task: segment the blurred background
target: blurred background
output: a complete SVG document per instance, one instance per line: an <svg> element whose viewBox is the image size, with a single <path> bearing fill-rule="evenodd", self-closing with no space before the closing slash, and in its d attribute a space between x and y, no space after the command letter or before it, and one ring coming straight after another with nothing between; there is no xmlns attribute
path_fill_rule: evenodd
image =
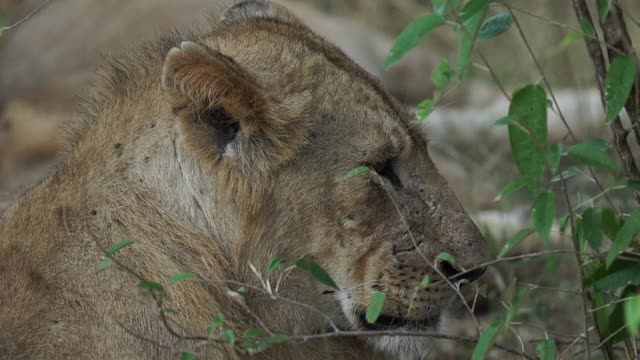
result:
<svg viewBox="0 0 640 360"><path fill-rule="evenodd" d="M56 0L19 27L6 31L0 39L0 211L19 195L51 171L63 142L61 124L74 118L76 110L104 56L122 53L140 41L152 39L164 29L201 26L221 12L230 1L217 0ZM452 186L466 209L484 231L490 248L495 252L517 231L529 225L531 199L517 194L499 202L493 201L499 191L518 175L510 154L506 128L490 126L498 119L506 115L509 104L479 58L475 58L468 81L450 86L434 112L424 122L425 133L430 139L430 152L440 171ZM430 79L433 68L445 57L455 65L460 34L450 27L441 27L408 56L386 72L381 68L394 39L409 22L431 11L431 0L281 0L313 29L337 45L368 71L381 78L388 90L410 108L433 96L434 86ZM567 35L579 29L570 0L511 0L510 4L557 97L562 111L579 139L610 138L594 79L594 72L581 39L570 45L562 42ZM506 333L501 341L517 348L523 346L529 349L548 332L570 341L581 331L580 298L573 291L545 291L544 284L575 289L578 277L571 259L559 257L554 263L531 261L493 267L485 277L486 286L477 300L477 314L484 323L503 307L502 296L514 278L537 286L523 306L516 335ZM516 28L498 37L477 44L508 93L521 84L541 81L541 77ZM29 14L42 1L26 0L0 0L0 25L9 25ZM433 341L434 351L427 358L466 358L472 348L456 342ZM634 44L640 44L640 1L620 0ZM461 308L442 331L459 335L474 335L474 327ZM567 133L556 114L549 112L550 142L566 142ZM542 241L532 237L520 245L513 254L532 252L543 248ZM554 248L571 246L556 231L552 240ZM576 179L569 184L578 193L590 185ZM494 14L505 9L496 4L489 9ZM497 359L508 358L502 353L491 354Z"/></svg>

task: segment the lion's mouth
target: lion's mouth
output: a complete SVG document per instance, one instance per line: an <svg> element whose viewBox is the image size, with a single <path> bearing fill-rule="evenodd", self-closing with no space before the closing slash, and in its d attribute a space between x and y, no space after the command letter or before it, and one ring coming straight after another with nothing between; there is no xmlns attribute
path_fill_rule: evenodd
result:
<svg viewBox="0 0 640 360"><path fill-rule="evenodd" d="M439 318L425 318L420 320L400 318L384 315L380 315L374 324L367 322L365 316L365 312L358 312L357 317L360 327L369 330L389 330L404 329L406 330L411 329L418 330L433 329L437 327L439 322Z"/></svg>

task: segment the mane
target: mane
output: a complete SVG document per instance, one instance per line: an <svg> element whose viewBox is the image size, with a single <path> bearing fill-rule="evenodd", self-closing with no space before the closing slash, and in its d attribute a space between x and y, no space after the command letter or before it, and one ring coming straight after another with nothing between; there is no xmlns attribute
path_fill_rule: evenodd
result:
<svg viewBox="0 0 640 360"><path fill-rule="evenodd" d="M77 144L85 134L99 122L101 114L126 98L142 94L150 86L155 86L152 82L154 78L151 74L162 66L162 60L167 51L176 44L181 35L176 30L164 34L159 39L128 47L121 55L115 55L105 56L102 64L90 82L88 88L87 95L79 95L80 101L77 117L70 119L64 124L63 133L67 152Z"/></svg>

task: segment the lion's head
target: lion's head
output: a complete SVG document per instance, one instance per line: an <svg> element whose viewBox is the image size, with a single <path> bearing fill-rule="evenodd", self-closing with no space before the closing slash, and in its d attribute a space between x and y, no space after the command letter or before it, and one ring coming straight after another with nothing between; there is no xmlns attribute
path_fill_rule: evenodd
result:
<svg viewBox="0 0 640 360"><path fill-rule="evenodd" d="M281 7L263 1L244 1L228 9L217 36L185 42L169 51L163 69L163 87L171 97L173 113L179 124L180 133L188 147L215 176L226 200L239 205L241 233L232 247L238 255L237 261L242 267L259 252L262 259L311 255L326 269L338 285L339 290L317 289L316 297L331 297L341 310L335 313L335 321L348 329L434 329L454 296L453 285L475 280L483 270L470 271L448 283L442 280L481 263L484 257L482 236L430 159L426 140L421 136L415 119L372 78L336 48L317 36ZM393 352L420 348L421 340L386 337L369 339L378 348ZM375 292L386 292L387 300L377 324L368 324L363 316ZM437 259L437 255L444 252L454 255L455 264ZM425 289L416 290L425 275L431 276L431 284ZM364 171L351 177L355 168Z"/></svg>

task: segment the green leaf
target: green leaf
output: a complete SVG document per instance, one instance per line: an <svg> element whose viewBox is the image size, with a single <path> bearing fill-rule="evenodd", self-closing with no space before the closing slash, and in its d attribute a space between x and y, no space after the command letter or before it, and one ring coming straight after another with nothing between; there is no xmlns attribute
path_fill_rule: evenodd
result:
<svg viewBox="0 0 640 360"><path fill-rule="evenodd" d="M216 317L213 324L212 325L219 327L223 325L224 323L224 315L220 313L219 312L216 316Z"/></svg>
<svg viewBox="0 0 640 360"><path fill-rule="evenodd" d="M4 27L0 26L0 38L2 36L5 29Z"/></svg>
<svg viewBox="0 0 640 360"><path fill-rule="evenodd" d="M207 334L209 338L213 337L215 334L216 329L217 329L223 326L224 322L224 315L219 313L218 313L213 323L210 324L207 329Z"/></svg>
<svg viewBox="0 0 640 360"><path fill-rule="evenodd" d="M176 283L194 279L198 277L195 274L191 273L181 273L173 275L169 278L168 283L170 284L174 284Z"/></svg>
<svg viewBox="0 0 640 360"><path fill-rule="evenodd" d="M536 350L541 360L555 360L556 358L557 348L554 339L548 339L550 340L545 340L538 343L536 347Z"/></svg>
<svg viewBox="0 0 640 360"><path fill-rule="evenodd" d="M609 267L619 254L627 248L631 243L640 229L640 210L634 213L624 220L624 223L616 235L608 254L606 262Z"/></svg>
<svg viewBox="0 0 640 360"><path fill-rule="evenodd" d="M587 243L585 239L583 224L582 225L583 219L579 217L575 219L575 225L574 223L576 233L575 240L578 246L578 248L580 252L584 252L586 249Z"/></svg>
<svg viewBox="0 0 640 360"><path fill-rule="evenodd" d="M610 7L609 0L598 0L598 9L599 19L601 23L604 23L606 20L610 11Z"/></svg>
<svg viewBox="0 0 640 360"><path fill-rule="evenodd" d="M465 5L459 15L458 20L461 24L465 22L474 16L485 11L489 4L493 0L471 0Z"/></svg>
<svg viewBox="0 0 640 360"><path fill-rule="evenodd" d="M111 246L106 252L107 255L111 255L123 248L130 245L134 243L133 241L128 239L125 239Z"/></svg>
<svg viewBox="0 0 640 360"><path fill-rule="evenodd" d="M502 322L496 321L486 328L483 332L476 346L472 355L472 360L480 360L484 359L486 355L493 345L495 341L497 335L502 328Z"/></svg>
<svg viewBox="0 0 640 360"><path fill-rule="evenodd" d="M505 326L506 326L510 325L512 320L515 316L516 315L521 303L525 297L528 293L528 289L526 288L521 288L513 301L512 301L506 317L504 322Z"/></svg>
<svg viewBox="0 0 640 360"><path fill-rule="evenodd" d="M180 360L197 360L197 355L191 352L182 352L180 355Z"/></svg>
<svg viewBox="0 0 640 360"><path fill-rule="evenodd" d="M436 67L432 72L431 79L438 89L442 91L451 81L454 78L456 73L454 69L451 68L447 59L445 57Z"/></svg>
<svg viewBox="0 0 640 360"><path fill-rule="evenodd" d="M402 32L396 40L387 58L384 63L384 68L387 69L401 59L423 39L427 35L445 22L444 17L436 13L437 14L429 14L421 17L409 24Z"/></svg>
<svg viewBox="0 0 640 360"><path fill-rule="evenodd" d="M558 221L559 225L559 229L560 233L564 234L566 229L567 224L568 225L570 218L569 214L566 214Z"/></svg>
<svg viewBox="0 0 640 360"><path fill-rule="evenodd" d="M164 308L163 307L162 311L168 314L176 315L179 313L173 308L168 306Z"/></svg>
<svg viewBox="0 0 640 360"><path fill-rule="evenodd" d="M528 184L528 179L524 178L518 178L505 186L500 192L494 199L494 201L498 201L502 199L504 197L510 194L519 190Z"/></svg>
<svg viewBox="0 0 640 360"><path fill-rule="evenodd" d="M281 258L277 258L270 261L267 267L267 273L271 273L277 268L286 262L285 261L285 260Z"/></svg>
<svg viewBox="0 0 640 360"><path fill-rule="evenodd" d="M594 146L603 152L609 149L609 144L607 140L600 138L595 138L586 142L586 143Z"/></svg>
<svg viewBox="0 0 640 360"><path fill-rule="evenodd" d="M548 161L551 172L551 174L555 174L557 171L560 164L561 158L564 151L564 147L562 143L557 144L549 146L548 157Z"/></svg>
<svg viewBox="0 0 640 360"><path fill-rule="evenodd" d="M558 175L554 176L551 180L552 183L561 181L563 179L568 179L577 175L578 175L582 173L575 167L571 167L564 170Z"/></svg>
<svg viewBox="0 0 640 360"><path fill-rule="evenodd" d="M513 22L513 18L510 12L504 11L487 19L482 26L478 35L478 40L486 40L500 35L508 31L510 27Z"/></svg>
<svg viewBox="0 0 640 360"><path fill-rule="evenodd" d="M432 5L434 12L442 16L444 16L450 12L451 10L455 8L460 4L461 0L432 0Z"/></svg>
<svg viewBox="0 0 640 360"><path fill-rule="evenodd" d="M342 182L356 176L366 172L370 169L366 166L360 166L350 171L345 175L341 177L337 177L335 180L337 183Z"/></svg>
<svg viewBox="0 0 640 360"><path fill-rule="evenodd" d="M605 342L605 346L615 344L631 336L629 327L626 326L625 313L625 302L616 304L614 309L608 315L609 323L606 331L602 332L602 337L605 339L610 339ZM619 297L621 299L628 298L637 295L640 291L640 287L634 286L627 286ZM619 330L624 327L624 330L620 331Z"/></svg>
<svg viewBox="0 0 640 360"><path fill-rule="evenodd" d="M517 284L517 278L513 277L509 285L504 292L503 298L504 300L507 304L512 302L514 297Z"/></svg>
<svg viewBox="0 0 640 360"><path fill-rule="evenodd" d="M505 244L498 255L496 259L501 259L515 246L534 232L534 228L526 228L521 230L517 233L510 239Z"/></svg>
<svg viewBox="0 0 640 360"><path fill-rule="evenodd" d="M420 286L420 287L425 288L428 286L431 280L430 276L429 275L425 275L421 281Z"/></svg>
<svg viewBox="0 0 640 360"><path fill-rule="evenodd" d="M236 337L233 331L229 329L223 332L223 336L225 340L228 344L233 346L234 345L236 341Z"/></svg>
<svg viewBox="0 0 640 360"><path fill-rule="evenodd" d="M173 308L168 306L164 308L163 307L162 311L168 314L176 315L179 313Z"/></svg>
<svg viewBox="0 0 640 360"><path fill-rule="evenodd" d="M464 77L471 58L474 42L487 10L486 4L482 9L462 24L463 30L460 44L460 48L458 58L458 76L461 81Z"/></svg>
<svg viewBox="0 0 640 360"><path fill-rule="evenodd" d="M619 230L622 224L618 220L616 215L612 209L606 208L602 210L602 222L603 230L609 239L613 241L616 237Z"/></svg>
<svg viewBox="0 0 640 360"><path fill-rule="evenodd" d="M318 264L310 258L302 258L296 262L296 266L303 271L309 274L316 280L323 284L338 290L338 287L326 271Z"/></svg>
<svg viewBox="0 0 640 360"><path fill-rule="evenodd" d="M265 345L261 345L259 342L253 341L244 341L241 345L241 346L246 349L250 351L248 352L252 354L257 353L263 351L267 348L266 347Z"/></svg>
<svg viewBox="0 0 640 360"><path fill-rule="evenodd" d="M595 167L604 168L613 171L618 171L618 166L617 162L604 151L592 144L588 143L583 143L581 144L577 144L571 147L568 153L569 157L575 161L584 165Z"/></svg>
<svg viewBox="0 0 640 360"><path fill-rule="evenodd" d="M632 54L631 56L619 56L614 59L610 65L609 69L606 76L607 119L607 123L611 123L616 118L624 106L629 96L636 78L637 69L636 58Z"/></svg>
<svg viewBox="0 0 640 360"><path fill-rule="evenodd" d="M250 338L259 338L263 337L267 334L265 330L257 328L252 328L254 329L250 329L246 330L243 334L243 337Z"/></svg>
<svg viewBox="0 0 640 360"><path fill-rule="evenodd" d="M537 196L534 202L532 216L533 224L537 232L543 240L548 241L550 232L555 215L555 199L554 194L548 191L544 191Z"/></svg>
<svg viewBox="0 0 640 360"><path fill-rule="evenodd" d="M428 99L423 101L418 105L417 116L419 120L419 121L423 121L425 119L433 112L434 106L434 102L432 99Z"/></svg>
<svg viewBox="0 0 640 360"><path fill-rule="evenodd" d="M514 159L522 177L528 179L528 185L532 191L536 188L539 180L543 177L546 164L545 150L547 145L547 109L546 105L547 101L545 90L541 86L533 85L528 85L516 91L513 97L511 105L508 113L519 118L518 126L512 124L508 126L510 142ZM528 133L521 128L527 129Z"/></svg>
<svg viewBox="0 0 640 360"><path fill-rule="evenodd" d="M160 284L156 282L148 281L141 281L138 285L139 288L145 290L149 290L153 291L164 292L164 287Z"/></svg>
<svg viewBox="0 0 640 360"><path fill-rule="evenodd" d="M604 291L620 289L628 285L636 285L640 284L640 263L635 261L623 260L616 260L609 266L602 266L595 271L590 277L585 280L585 286L592 287L597 291Z"/></svg>
<svg viewBox="0 0 640 360"><path fill-rule="evenodd" d="M625 301L624 306L625 321L630 332L634 336L638 335L640 331L640 295L637 295Z"/></svg>
<svg viewBox="0 0 640 360"><path fill-rule="evenodd" d="M508 125L518 120L518 117L509 115L496 120L492 126L497 126Z"/></svg>
<svg viewBox="0 0 640 360"><path fill-rule="evenodd" d="M289 338L289 336L282 334L277 334L269 337L264 340L263 343L270 345L287 341Z"/></svg>
<svg viewBox="0 0 640 360"><path fill-rule="evenodd" d="M591 293L591 303L593 308L599 308L595 313L595 319L597 328L600 336L610 331L610 314L611 310L608 306L603 306L607 304L605 300L603 293ZM589 270L585 267L584 271L589 276ZM602 349L605 351L610 351L610 349Z"/></svg>
<svg viewBox="0 0 640 360"><path fill-rule="evenodd" d="M582 215L582 227L584 234L585 239L592 249L598 252L601 246L604 235L602 223L602 208L589 208L584 211Z"/></svg>
<svg viewBox="0 0 640 360"><path fill-rule="evenodd" d="M378 318L383 308L385 301L386 295L382 292L376 292L373 296L369 305L366 311L366 319L369 324L374 324Z"/></svg>
<svg viewBox="0 0 640 360"><path fill-rule="evenodd" d="M437 255L437 258L443 261L447 262L452 265L455 265L456 263L455 258L450 254L446 252L442 252Z"/></svg>
<svg viewBox="0 0 640 360"><path fill-rule="evenodd" d="M566 35L562 41L561 44L562 47L566 48L568 47L577 41L582 39L584 35L580 32L575 31Z"/></svg>
<svg viewBox="0 0 640 360"><path fill-rule="evenodd" d="M106 258L102 260L99 265L99 269L103 269L115 264L116 263L114 259L110 258Z"/></svg>
<svg viewBox="0 0 640 360"><path fill-rule="evenodd" d="M590 21L586 20L581 20L580 22L580 26L584 34L590 37L595 37L595 30L593 26Z"/></svg>
<svg viewBox="0 0 640 360"><path fill-rule="evenodd" d="M640 181L636 180L628 180L626 186L634 190L640 190Z"/></svg>

